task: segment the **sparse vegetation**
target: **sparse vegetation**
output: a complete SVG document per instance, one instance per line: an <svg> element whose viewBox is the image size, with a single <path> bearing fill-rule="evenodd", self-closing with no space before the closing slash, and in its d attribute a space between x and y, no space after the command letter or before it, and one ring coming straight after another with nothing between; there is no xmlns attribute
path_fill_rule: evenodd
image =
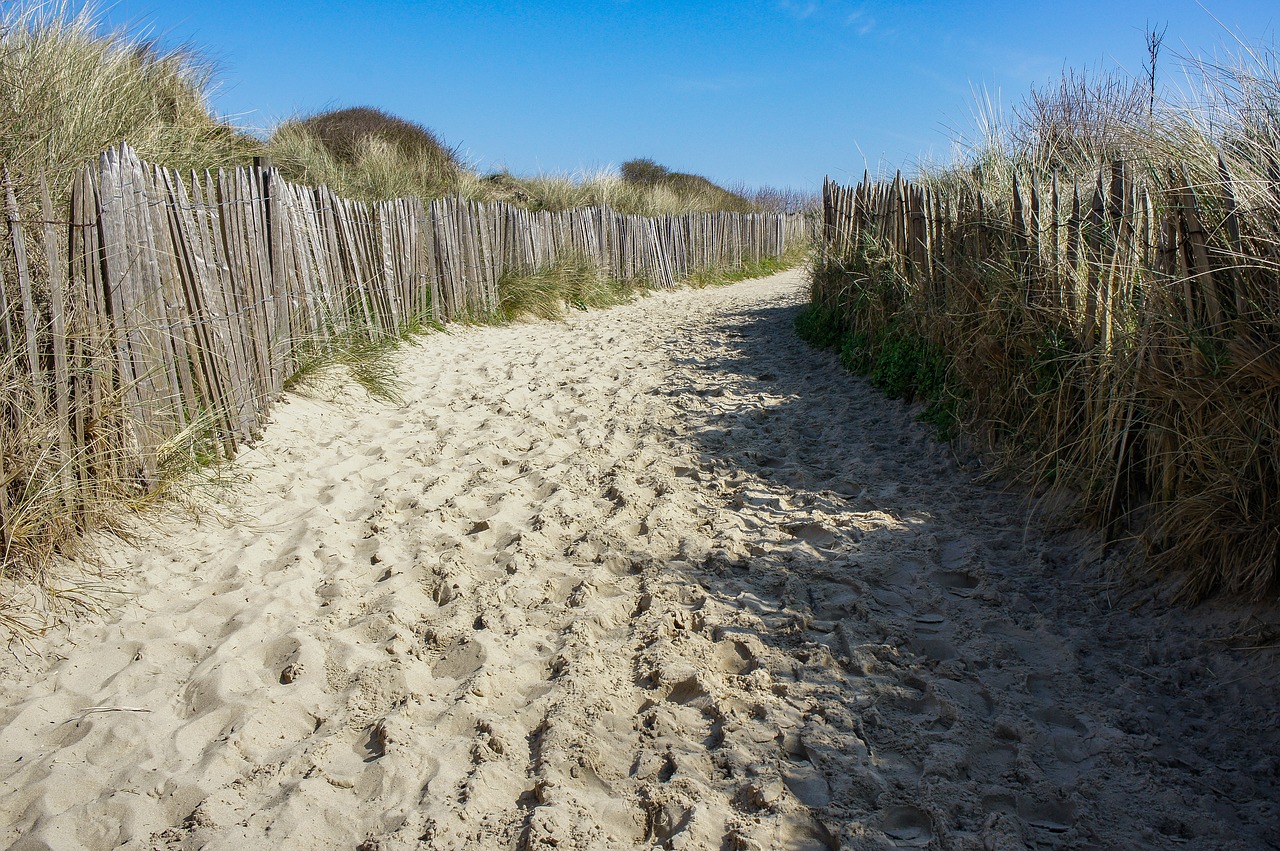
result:
<svg viewBox="0 0 1280 851"><path fill-rule="evenodd" d="M507 322L530 316L543 319L560 319L567 308L586 309L613 306L628 303L652 290L650 283L643 279L621 281L607 277L587 259L570 255L561 258L550 265L529 273L509 273L499 280L499 320ZM748 262L736 268L713 268L695 272L682 282L693 288L728 285L740 281L773 274L798 265L808 259L809 245L795 247L780 257L767 257L758 262Z"/></svg>
<svg viewBox="0 0 1280 851"><path fill-rule="evenodd" d="M608 277L587 258L567 255L546 266L530 272L509 272L498 281L499 302L497 319L506 323L528 317L553 320L562 318L566 308L586 309L612 306L627 303L650 288L645 280L620 281Z"/></svg>
<svg viewBox="0 0 1280 851"><path fill-rule="evenodd" d="M745 280L774 274L800 265L809 259L811 245L801 244L791 248L783 256L763 258L759 261L748 261L734 268L720 267L693 272L685 282L689 286L696 288L727 285Z"/></svg>
<svg viewBox="0 0 1280 851"><path fill-rule="evenodd" d="M415 325L402 330L399 336L373 335L359 328L341 335L298 345L295 349L296 364L293 372L285 382L285 389L304 391L336 382L340 384L350 381L356 383L372 398L392 404L402 404L403 383L389 355L415 336L432 329Z"/></svg>
<svg viewBox="0 0 1280 851"><path fill-rule="evenodd" d="M736 186L731 188L732 192L746 199L760 212L786 214L807 214L816 213L821 210L821 198L812 192L767 186L759 187Z"/></svg>

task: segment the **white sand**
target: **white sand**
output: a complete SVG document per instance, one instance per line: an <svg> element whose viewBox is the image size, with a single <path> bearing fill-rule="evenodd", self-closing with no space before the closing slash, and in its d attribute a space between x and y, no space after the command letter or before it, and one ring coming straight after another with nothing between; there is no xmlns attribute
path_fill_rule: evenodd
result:
<svg viewBox="0 0 1280 851"><path fill-rule="evenodd" d="M1232 611L1111 608L1073 543L1027 528L1022 502L973 483L908 411L794 339L791 327L803 280L792 273L719 290L662 294L626 307L544 323L434 335L398 356L409 384L408 405L392 408L347 391L339 402L297 397L279 408L267 438L238 462L247 479L223 518L174 528L137 548L115 547L137 576L135 594L107 618L84 619L7 670L0 713L0 843L15 848L397 849L1152 848L1267 848L1280 839L1275 652L1237 649L1260 639L1246 630L1230 643Z"/></svg>

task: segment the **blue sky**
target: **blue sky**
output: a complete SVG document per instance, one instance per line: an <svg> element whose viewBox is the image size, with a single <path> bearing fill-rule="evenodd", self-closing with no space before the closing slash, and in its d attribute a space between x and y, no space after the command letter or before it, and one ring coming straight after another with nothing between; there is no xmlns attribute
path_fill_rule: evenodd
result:
<svg viewBox="0 0 1280 851"><path fill-rule="evenodd" d="M542 2L351 2L116 0L104 14L108 21L172 44L189 41L217 64L219 84L213 106L240 123L265 131L286 117L336 107L372 105L428 126L482 169L508 168L516 173L563 172L612 166L634 157L650 157L675 170L702 173L719 182L815 189L827 173L839 180L913 164L922 158L949 159L955 134L971 126L976 93L987 92L1008 107L1035 85L1055 80L1064 68L1120 67L1141 75L1147 24L1167 25L1163 77L1176 83L1178 54L1205 56L1238 49L1234 39L1275 44L1279 16L1276 3L1167 0L1160 2L844 2L840 0L756 0L692 3L622 0Z"/></svg>

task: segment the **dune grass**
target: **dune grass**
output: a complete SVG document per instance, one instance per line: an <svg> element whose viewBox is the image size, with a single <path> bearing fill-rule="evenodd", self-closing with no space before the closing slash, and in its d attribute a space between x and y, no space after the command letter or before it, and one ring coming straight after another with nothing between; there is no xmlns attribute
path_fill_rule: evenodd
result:
<svg viewBox="0 0 1280 851"><path fill-rule="evenodd" d="M39 185L44 178L58 207L67 201L72 174L108 147L126 139L145 157L181 168L209 168L245 164L262 151L261 143L216 118L207 107L213 68L190 48L166 51L120 32L105 32L91 6L57 2L7 4L0 13L0 159L7 166L22 221L40 220ZM164 451L155 480L142 490L120 432L126 419L123 388L107 388L85 420L85 447L69 457L60 442L57 411L40 403L28 367L17 351L4 351L4 335L0 333L0 538L0 579L8 588L0 597L0 619L18 628L37 629L46 622L37 610L61 606L91 606L95 593L85 581L70 583L50 574L54 558L87 558L83 528L124 531L123 519L160 500L172 500L189 469L188 461L201 457L200 418ZM19 302L8 239L0 242L5 305L12 311ZM41 310L47 297L43 252L29 251L35 306ZM11 606L14 582L31 592L21 612ZM27 231L28 246L38 245Z"/></svg>
<svg viewBox="0 0 1280 851"><path fill-rule="evenodd" d="M1195 93L1152 99L1148 88L1117 75L1068 73L1060 85L1033 92L1008 123L989 120L962 160L922 170L917 179L953 207L981 196L988 215L986 254L958 242L946 250L940 287L922 287L893 246L873 237L821 256L812 275L813 302L797 329L816 344L838 349L846 363L897 395L929 401L928 415L946 429L961 428L991 449L1000 470L1073 501L1074 517L1103 530L1107 539L1136 541L1145 569L1176 577L1185 601L1221 591L1256 600L1273 599L1280 582L1280 313L1276 277L1280 272L1280 65L1273 50L1257 50L1233 65L1197 65ZM1152 228L1194 193L1221 305L1209 303L1205 283L1187 271L1186 257L1173 255L1173 273L1157 256L1173 242L1156 231L1151 254L1106 265L1069 264L1066 240L1028 265L1013 237L1014 176L1020 175L1023 209L1032 178L1045 193L1055 175L1068 200L1078 184L1086 207L1103 173L1103 198L1115 164L1141 181L1153 203ZM1092 273L1106 290L1107 328L1090 330L1064 311L1028 295L1036 281L1062 281L1062 292L1084 294Z"/></svg>
<svg viewBox="0 0 1280 851"><path fill-rule="evenodd" d="M663 184L642 184L631 182L610 169L572 174L547 174L519 177L508 174L491 175L482 181L482 195L491 192L502 198L535 210L559 211L590 206L607 206L623 214L646 216L681 215L701 212L742 211L743 205L737 202L726 204L724 197L714 192L684 191L679 187Z"/></svg>
<svg viewBox="0 0 1280 851"><path fill-rule="evenodd" d="M325 184L342 196L371 202L411 194L427 200L453 194L483 202L502 201L536 211L558 211L604 205L625 214L646 216L679 215L701 212L757 212L765 209L742 193L727 190L698 175L671 172L648 160L625 163L620 172L610 169L576 173L518 176L505 171L483 175L461 160L456 150L447 146L432 130L366 106L332 111L282 123L272 135L268 148L274 162L288 180L306 184ZM751 191L778 212L799 211L772 207L797 206L802 194L767 188ZM649 163L645 170L636 172L636 162Z"/></svg>
<svg viewBox="0 0 1280 851"><path fill-rule="evenodd" d="M0 520L0 623L16 638L36 634L57 622L67 611L94 610L118 590L107 575L85 530L104 532L129 540L144 534L146 513L160 506L192 508L198 515L196 496L229 480L213 443L214 426L209 416L196 411L185 428L160 447L154 470L144 486L128 435L131 427L126 387L105 387L84 421L87 440L69 455L61 450L57 417L32 401L29 372L14 352L0 358ZM57 566L78 563L78 571L67 571ZM112 363L89 367L110 372Z"/></svg>
<svg viewBox="0 0 1280 851"><path fill-rule="evenodd" d="M631 186L650 189L655 192L666 190L694 205L690 209L746 213L757 212L758 208L752 201L740 194L722 187L700 175L672 171L650 159L641 158L624 162L620 168L622 180Z"/></svg>
<svg viewBox="0 0 1280 851"><path fill-rule="evenodd" d="M215 84L214 67L193 46L167 50L123 32L106 32L92 4L17 2L0 11L0 127L0 158L9 168L23 209L34 209L39 175L43 172L59 203L74 171L112 145L127 140L141 158L181 170L243 165L266 153L288 179L304 184L326 184L341 196L369 201L413 195L428 199L454 194L481 201L504 200L540 211L606 205L626 214L675 215L693 212L793 212L808 208L805 194L776 189L724 188L701 176L672 171L647 159L630 160L619 170L526 176L479 173L430 129L371 107L337 109L281 123L266 144L211 112L208 98Z"/></svg>
<svg viewBox="0 0 1280 851"><path fill-rule="evenodd" d="M291 375L284 383L286 391L309 392L320 388L339 386L353 383L361 387L371 398L390 404L403 404L404 384L390 355L420 335L437 329L433 326L416 325L403 328L398 336L369 334L366 329L356 328L340 335L295 345L295 361Z"/></svg>
<svg viewBox="0 0 1280 851"><path fill-rule="evenodd" d="M607 307L628 303L651 289L647 281L639 279L621 281L607 276L589 259L575 255L566 255L539 269L527 272L509 272L498 280L499 301L496 320L505 323L530 318L553 320L563 318L567 309L586 309Z"/></svg>
<svg viewBox="0 0 1280 851"><path fill-rule="evenodd" d="M304 184L325 184L342 196L371 202L411 194L427 200L453 194L483 202L502 201L537 211L558 211L604 205L625 214L647 216L680 215L701 212L801 212L813 208L813 198L802 193L770 188L728 190L699 175L673 172L651 160L630 160L619 168L574 173L521 176L504 171L482 175L430 129L367 106L333 110L282 123L273 133L267 146L275 164L286 178Z"/></svg>
<svg viewBox="0 0 1280 851"><path fill-rule="evenodd" d="M213 67L192 49L163 50L121 32L104 32L91 6L56 2L7 4L0 14L0 141L0 159L9 168L23 209L34 209L39 176L43 172L58 201L65 195L73 173L108 147L127 139L142 157L180 169L209 168L246 163L263 148L260 142L212 115L207 100L213 81Z"/></svg>
<svg viewBox="0 0 1280 851"><path fill-rule="evenodd" d="M625 214L647 216L680 215L704 212L808 213L819 209L821 200L811 193L790 189L738 186L723 188L698 175L672 173L653 163L653 170L669 175L669 179L636 179L633 160L617 170L608 169L572 174L546 174L522 177L500 172L480 179L482 184L476 191L481 200L501 199L537 210L557 211L590 206L607 206Z"/></svg>

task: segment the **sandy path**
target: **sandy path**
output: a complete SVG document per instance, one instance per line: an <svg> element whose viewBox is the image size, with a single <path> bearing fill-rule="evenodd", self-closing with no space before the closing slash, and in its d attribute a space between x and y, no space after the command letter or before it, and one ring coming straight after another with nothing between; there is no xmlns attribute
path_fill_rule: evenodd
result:
<svg viewBox="0 0 1280 851"><path fill-rule="evenodd" d="M1081 559L1071 544L1026 529L1020 502L973 483L910 415L793 338L802 276L790 273L721 290L672 293L560 323L477 329L430 337L400 356L411 388L401 409L353 397L331 402L299 398L280 408L266 441L240 461L250 478L224 522L177 529L119 558L138 566L136 596L111 620L76 624L62 661L9 668L0 717L0 843L17 848L397 849L688 848L1269 848L1280 838L1275 656L1204 639L1229 633L1224 614L1113 610L1070 571Z"/></svg>

